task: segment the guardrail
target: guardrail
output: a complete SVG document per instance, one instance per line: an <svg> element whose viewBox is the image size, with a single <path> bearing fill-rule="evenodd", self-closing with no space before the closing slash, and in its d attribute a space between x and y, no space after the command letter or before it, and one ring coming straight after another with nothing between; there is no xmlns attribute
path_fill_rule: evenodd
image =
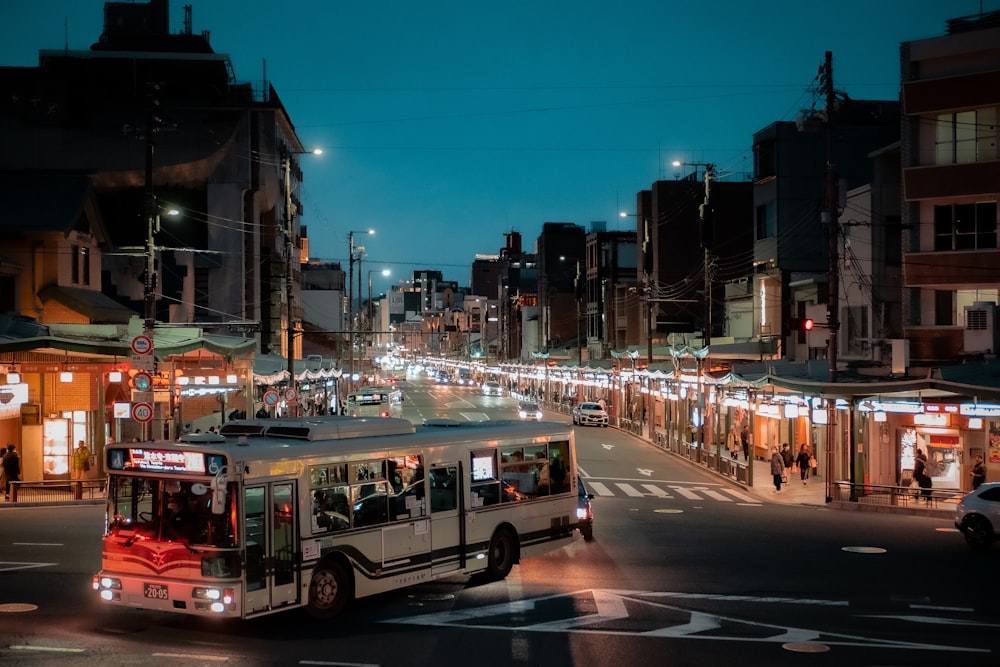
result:
<svg viewBox="0 0 1000 667"><path fill-rule="evenodd" d="M834 495L833 500L848 503L856 503L860 505L905 507L916 509L951 510L964 493L955 489L923 489L916 486L897 486L856 483L845 481L836 481L834 485Z"/></svg>
<svg viewBox="0 0 1000 667"><path fill-rule="evenodd" d="M78 480L76 481L47 481L25 482L11 482L9 503L62 502L72 500L91 500L105 497L105 480Z"/></svg>

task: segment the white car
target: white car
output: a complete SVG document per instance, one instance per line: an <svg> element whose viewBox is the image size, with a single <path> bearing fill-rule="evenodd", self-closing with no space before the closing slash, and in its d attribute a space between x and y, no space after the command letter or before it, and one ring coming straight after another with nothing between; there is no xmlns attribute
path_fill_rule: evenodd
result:
<svg viewBox="0 0 1000 667"><path fill-rule="evenodd" d="M518 415L521 420L532 421L541 421L543 414L537 403L523 401L518 403Z"/></svg>
<svg viewBox="0 0 1000 667"><path fill-rule="evenodd" d="M574 425L598 425L603 427L607 427L609 423L609 416L606 410L597 402L582 402L575 406L572 411L572 420Z"/></svg>
<svg viewBox="0 0 1000 667"><path fill-rule="evenodd" d="M487 381L482 384L481 389L484 396L503 396L503 391L499 383L492 381Z"/></svg>
<svg viewBox="0 0 1000 667"><path fill-rule="evenodd" d="M982 483L978 488L962 497L958 504L954 518L954 524L964 536L969 546L975 549L986 549L1000 537L1000 482Z"/></svg>

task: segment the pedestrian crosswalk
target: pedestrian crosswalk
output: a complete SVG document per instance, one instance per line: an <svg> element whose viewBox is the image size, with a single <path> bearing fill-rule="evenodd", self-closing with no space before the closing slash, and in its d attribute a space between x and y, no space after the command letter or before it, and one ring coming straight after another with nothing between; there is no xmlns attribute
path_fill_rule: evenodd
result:
<svg viewBox="0 0 1000 667"><path fill-rule="evenodd" d="M586 477L585 483L588 490L598 496L605 497L652 497L664 499L680 498L694 501L711 500L721 502L738 502L760 504L759 500L741 491L723 486L712 488L703 484L697 485L685 485L667 482L651 483L632 481L597 481Z"/></svg>

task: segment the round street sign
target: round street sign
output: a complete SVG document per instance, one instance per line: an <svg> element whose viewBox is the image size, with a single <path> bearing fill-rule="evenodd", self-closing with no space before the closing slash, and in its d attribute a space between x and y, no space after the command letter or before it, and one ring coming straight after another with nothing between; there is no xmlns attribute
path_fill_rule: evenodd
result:
<svg viewBox="0 0 1000 667"><path fill-rule="evenodd" d="M131 409L131 415L133 420L141 423L145 423L151 421L153 414L153 407L148 403L135 403Z"/></svg>
<svg viewBox="0 0 1000 667"><path fill-rule="evenodd" d="M291 402L296 399L297 393L295 389L291 388L285 389L283 394L286 401Z"/></svg>
<svg viewBox="0 0 1000 667"><path fill-rule="evenodd" d="M264 403L269 406L272 407L276 406L279 401L279 396L277 392L272 390L270 390L264 393L263 399Z"/></svg>
<svg viewBox="0 0 1000 667"><path fill-rule="evenodd" d="M133 338L131 345L131 348L133 352L139 355L144 355L150 353L153 347L152 339L146 335L138 335Z"/></svg>

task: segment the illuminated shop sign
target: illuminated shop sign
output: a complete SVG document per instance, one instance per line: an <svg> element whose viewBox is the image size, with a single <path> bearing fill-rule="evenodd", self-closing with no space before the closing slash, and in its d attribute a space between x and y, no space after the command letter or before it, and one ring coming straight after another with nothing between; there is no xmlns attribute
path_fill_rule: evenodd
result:
<svg viewBox="0 0 1000 667"><path fill-rule="evenodd" d="M1000 405L994 404L960 404L959 411L961 415L973 417L1000 417Z"/></svg>

